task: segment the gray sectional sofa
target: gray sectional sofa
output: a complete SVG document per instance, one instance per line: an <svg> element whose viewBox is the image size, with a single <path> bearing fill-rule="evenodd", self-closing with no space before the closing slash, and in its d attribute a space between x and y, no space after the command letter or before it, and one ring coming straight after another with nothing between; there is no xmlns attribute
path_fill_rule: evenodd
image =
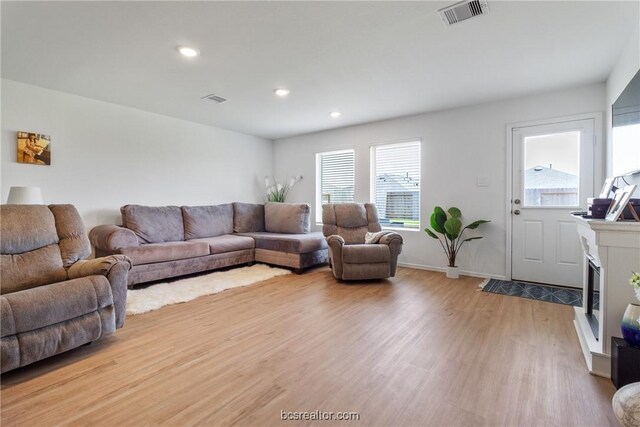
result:
<svg viewBox="0 0 640 427"><path fill-rule="evenodd" d="M128 276L129 287L142 283L231 266L259 262L292 268L299 272L304 268L328 262L328 250L326 241L322 233L310 233L310 206L305 204L269 203L265 204L232 203L214 206L174 206L154 207L135 205L127 205L121 208L123 226L101 225L91 230L89 237L98 257L113 254L126 255L132 262L133 266Z"/></svg>

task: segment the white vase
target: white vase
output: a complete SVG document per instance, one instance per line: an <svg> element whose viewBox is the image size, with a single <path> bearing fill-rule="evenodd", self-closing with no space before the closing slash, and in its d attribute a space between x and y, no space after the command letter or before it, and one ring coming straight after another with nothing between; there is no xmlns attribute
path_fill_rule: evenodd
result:
<svg viewBox="0 0 640 427"><path fill-rule="evenodd" d="M459 267L455 267L447 266L446 269L446 277L452 279L458 279L459 277Z"/></svg>
<svg viewBox="0 0 640 427"><path fill-rule="evenodd" d="M626 342L635 347L640 347L640 305L630 303L624 313L621 324L621 329L622 335Z"/></svg>

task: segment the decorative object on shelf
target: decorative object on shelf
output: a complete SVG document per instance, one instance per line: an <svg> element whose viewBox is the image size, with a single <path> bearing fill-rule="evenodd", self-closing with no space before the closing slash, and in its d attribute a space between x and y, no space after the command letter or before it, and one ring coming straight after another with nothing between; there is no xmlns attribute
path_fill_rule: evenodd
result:
<svg viewBox="0 0 640 427"><path fill-rule="evenodd" d="M481 225L490 222L489 220L477 220L462 228L461 211L456 207L450 207L446 213L441 207L436 206L430 218L430 224L433 231L427 227L423 230L431 237L439 241L448 259L448 265L446 271L447 278L457 279L459 276L459 270L456 264L456 258L463 244L469 241L480 239L484 236L478 236L463 238L464 231L468 229L472 230L477 228ZM444 237L437 236L437 233Z"/></svg>
<svg viewBox="0 0 640 427"><path fill-rule="evenodd" d="M621 325L621 329L623 337L629 344L635 347L640 347L640 305L636 304L629 304L624 314ZM629 284L633 287L637 298L640 302L640 274L637 272L633 272L629 280Z"/></svg>
<svg viewBox="0 0 640 427"><path fill-rule="evenodd" d="M615 193L614 198L610 206L605 219L609 221L617 221L624 209L627 205L632 194L637 186L635 185L629 185L622 189L618 189ZM633 207L631 207L631 213L635 218L637 222L639 220L635 211Z"/></svg>
<svg viewBox="0 0 640 427"><path fill-rule="evenodd" d="M618 188L614 186L614 183L617 178L618 177L610 177L612 178L607 178L604 183L599 196L600 199L607 199L613 190L614 194L617 189Z"/></svg>
<svg viewBox="0 0 640 427"><path fill-rule="evenodd" d="M629 280L629 284L633 287L636 295L636 297L640 302L640 273L636 272L633 272Z"/></svg>
<svg viewBox="0 0 640 427"><path fill-rule="evenodd" d="M21 163L43 165L51 165L51 137L47 135L39 134L31 132L17 131L17 162Z"/></svg>
<svg viewBox="0 0 640 427"><path fill-rule="evenodd" d="M303 178L301 174L298 176L292 176L288 182L284 183L280 183L274 179L270 179L267 175L265 178L266 198L268 202L277 202L284 203L292 187L293 187Z"/></svg>
<svg viewBox="0 0 640 427"><path fill-rule="evenodd" d="M640 347L640 305L636 304L629 304L624 313L621 325L621 329L622 335L626 342L635 347Z"/></svg>
<svg viewBox="0 0 640 427"><path fill-rule="evenodd" d="M9 188L10 190L7 201L7 204L14 205L40 205L44 204L41 189L38 187L32 187L17 186Z"/></svg>
<svg viewBox="0 0 640 427"><path fill-rule="evenodd" d="M619 389L614 395L612 401L613 411L620 424L625 427L635 427L640 426L640 382L629 384Z"/></svg>

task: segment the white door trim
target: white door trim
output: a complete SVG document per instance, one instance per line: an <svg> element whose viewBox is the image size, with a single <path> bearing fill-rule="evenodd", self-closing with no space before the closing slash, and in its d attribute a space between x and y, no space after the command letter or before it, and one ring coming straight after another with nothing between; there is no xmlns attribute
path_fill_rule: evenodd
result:
<svg viewBox="0 0 640 427"><path fill-rule="evenodd" d="M594 123L594 136L595 140L594 151L594 155L593 194L598 194L601 186L604 180L605 166L604 158L605 154L605 146L603 142L603 112L592 112L575 115L521 122L507 123L505 131L506 133L506 159L507 171L506 169L505 206L506 249L505 272L506 280L512 280L512 223L513 221L511 213L512 207L512 185L513 161L512 157L513 145L513 130L518 128L580 120L593 119Z"/></svg>

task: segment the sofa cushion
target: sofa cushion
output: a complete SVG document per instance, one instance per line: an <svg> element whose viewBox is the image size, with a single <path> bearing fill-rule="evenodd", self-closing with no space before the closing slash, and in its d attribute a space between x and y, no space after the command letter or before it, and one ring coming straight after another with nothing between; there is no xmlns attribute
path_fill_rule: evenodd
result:
<svg viewBox="0 0 640 427"><path fill-rule="evenodd" d="M238 233L257 232L261 232L265 231L264 216L264 205L260 204L245 203L233 202L233 216L234 232Z"/></svg>
<svg viewBox="0 0 640 427"><path fill-rule="evenodd" d="M356 244L352 245L345 245L342 249L342 259L344 263L358 264L377 263L388 263L390 260L390 253L388 245L380 244Z"/></svg>
<svg viewBox="0 0 640 427"><path fill-rule="evenodd" d="M217 254L230 252L255 248L255 240L250 237L227 234L220 236L189 240L193 242L203 242L207 243L211 254Z"/></svg>
<svg viewBox="0 0 640 427"><path fill-rule="evenodd" d="M42 205L2 205L0 208L0 234L2 237L0 240L0 252L3 254L17 254L26 252L41 248L53 244L57 244L59 240L56 228L55 218L49 207Z"/></svg>
<svg viewBox="0 0 640 427"><path fill-rule="evenodd" d="M13 335L35 330L94 312L101 308L113 305L112 292L107 278L103 276L90 276L46 285L1 296L2 326L2 337Z"/></svg>
<svg viewBox="0 0 640 427"><path fill-rule="evenodd" d="M65 280L67 279L67 273L63 266L60 248L57 244L52 244L47 246L37 249L18 254L8 255L3 253L0 257L0 268L1 272L0 289L0 294L5 294Z"/></svg>
<svg viewBox="0 0 640 427"><path fill-rule="evenodd" d="M306 233L310 233L310 204L304 204L276 203L269 202L264 206L265 214L265 231L273 233L289 233L293 234Z"/></svg>
<svg viewBox="0 0 640 427"><path fill-rule="evenodd" d="M363 204L357 203L345 203L343 204L334 204L334 207L336 224L345 228L352 228L367 227L368 225L366 209Z"/></svg>
<svg viewBox="0 0 640 427"><path fill-rule="evenodd" d="M187 240L219 236L232 233L233 229L234 212L232 204L224 204L215 206L183 206L182 211L184 226L184 239Z"/></svg>
<svg viewBox="0 0 640 427"><path fill-rule="evenodd" d="M180 241L184 240L184 232L182 212L181 208L176 206L167 206L157 207L134 205L126 205L121 208L123 226L133 231L138 237L141 243L159 243L173 241Z"/></svg>
<svg viewBox="0 0 640 427"><path fill-rule="evenodd" d="M306 253L328 248L325 239L321 233L293 234L274 233L264 232L257 232L255 233L244 233L241 235L252 237L255 241L255 248L264 249L292 253Z"/></svg>
<svg viewBox="0 0 640 427"><path fill-rule="evenodd" d="M204 242L188 241L190 242L170 242L149 244L141 245L136 247L122 248L120 253L129 257L134 265L138 265L177 260L181 259L192 258L209 255L209 245Z"/></svg>

